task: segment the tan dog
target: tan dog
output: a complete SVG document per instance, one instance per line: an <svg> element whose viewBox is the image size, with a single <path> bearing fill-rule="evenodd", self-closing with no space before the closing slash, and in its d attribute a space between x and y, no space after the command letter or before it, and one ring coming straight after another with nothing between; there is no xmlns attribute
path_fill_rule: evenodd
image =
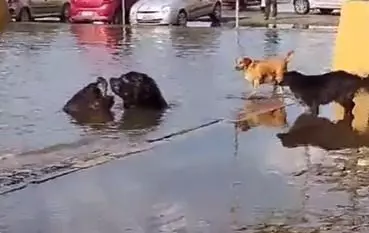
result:
<svg viewBox="0 0 369 233"><path fill-rule="evenodd" d="M287 70L287 66L294 52L293 50L290 50L284 58L278 57L274 57L262 60L254 60L248 57L245 57L236 59L236 63L235 70L243 70L245 79L252 83L254 89L259 87L261 84L268 83L273 83L275 87L276 85L274 84L279 83L283 80L284 74Z"/></svg>

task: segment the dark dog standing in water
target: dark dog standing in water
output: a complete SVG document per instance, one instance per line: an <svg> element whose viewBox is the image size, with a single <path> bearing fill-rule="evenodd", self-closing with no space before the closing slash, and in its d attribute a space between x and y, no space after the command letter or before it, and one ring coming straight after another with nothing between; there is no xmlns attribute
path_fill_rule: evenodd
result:
<svg viewBox="0 0 369 233"><path fill-rule="evenodd" d="M339 71L328 72L320 75L305 75L296 71L285 72L284 79L281 83L277 84L283 86L288 86L296 98L300 100L309 107L310 114L319 115L319 106L328 104L335 101L345 108L345 116L351 117L354 105L353 99L357 91L361 88L365 88L369 90L369 79L364 78L344 71L339 70Z"/></svg>
<svg viewBox="0 0 369 233"><path fill-rule="evenodd" d="M161 92L156 83L153 79L146 74L138 72L132 71L122 75L118 78L110 78L109 82L113 93L121 97L123 101L123 105L125 109L136 108L149 109L158 110L162 110L168 107L167 103L163 97Z"/></svg>
<svg viewBox="0 0 369 233"><path fill-rule="evenodd" d="M109 121L113 120L113 116L111 111L110 111L114 103L114 97L107 94L108 83L103 77L98 77L96 82L91 83L86 86L76 93L63 107L63 111L75 118L78 122Z"/></svg>

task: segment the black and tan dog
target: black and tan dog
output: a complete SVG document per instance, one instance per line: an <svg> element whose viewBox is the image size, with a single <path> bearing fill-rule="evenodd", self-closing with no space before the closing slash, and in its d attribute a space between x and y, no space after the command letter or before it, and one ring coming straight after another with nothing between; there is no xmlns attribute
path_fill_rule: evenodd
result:
<svg viewBox="0 0 369 233"><path fill-rule="evenodd" d="M353 99L358 90L362 88L369 90L369 78L363 78L357 75L349 73L345 71L339 70L317 75L306 75L296 71L285 72L283 81L277 85L288 86L296 98L308 107L309 112L315 115L319 115L319 106L328 104L332 102L338 103L345 108L345 115L349 117L352 116L351 112L355 105Z"/></svg>
<svg viewBox="0 0 369 233"><path fill-rule="evenodd" d="M89 84L80 90L64 105L63 110L65 112L73 117L78 121L83 122L102 122L109 121L113 120L113 115L111 109L114 103L114 97L107 94L108 83L104 78L98 77L96 81Z"/></svg>
<svg viewBox="0 0 369 233"><path fill-rule="evenodd" d="M118 79L114 77L109 80L112 92L122 98L123 102L124 109L138 108L147 109L161 110L166 109L168 105L163 96L154 79L148 76L147 74L133 71L121 75Z"/></svg>

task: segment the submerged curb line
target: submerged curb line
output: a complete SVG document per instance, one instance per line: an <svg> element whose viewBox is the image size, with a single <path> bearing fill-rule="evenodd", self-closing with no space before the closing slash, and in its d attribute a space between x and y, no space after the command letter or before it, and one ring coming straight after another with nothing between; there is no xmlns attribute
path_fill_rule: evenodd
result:
<svg viewBox="0 0 369 233"><path fill-rule="evenodd" d="M292 24L294 23L288 24L282 23L278 23L272 24L274 23L269 23L267 24L242 24L238 27L241 29L254 28L267 28L286 29L298 29L317 30L332 30L334 31L338 29L338 26L332 25L318 25L310 24L312 25L296 24Z"/></svg>
<svg viewBox="0 0 369 233"><path fill-rule="evenodd" d="M127 156L151 150L160 142L169 142L169 140L177 136L179 136L202 129L206 128L213 125L224 122L233 124L246 119L251 115L258 115L272 110L274 109L269 108L265 109L251 113L246 117L242 119L236 120L229 119L225 118L221 118L210 120L206 122L193 127L182 129L165 135L157 138L148 139L146 140L147 144L143 148L133 149L132 150L122 154L101 154L103 155L87 160L83 161L74 161L74 163L68 163L71 165L66 168L47 174L41 175L32 179L24 179L24 181L17 184L7 186L3 187L0 187L0 196L8 194L25 188L29 185L35 184L35 185L44 183L69 174L86 169L110 162ZM287 103L280 107L285 107L290 106L295 104L295 102L291 103ZM60 161L61 165L67 161Z"/></svg>

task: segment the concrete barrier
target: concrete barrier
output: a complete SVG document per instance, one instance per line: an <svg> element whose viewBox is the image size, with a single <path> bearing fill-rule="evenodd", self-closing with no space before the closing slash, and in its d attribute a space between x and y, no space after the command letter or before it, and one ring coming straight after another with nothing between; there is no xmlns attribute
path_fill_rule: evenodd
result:
<svg viewBox="0 0 369 233"><path fill-rule="evenodd" d="M0 0L0 32L2 32L5 27L9 22L10 21L10 17L8 7L6 0Z"/></svg>
<svg viewBox="0 0 369 233"><path fill-rule="evenodd" d="M369 1L347 1L342 5L341 14L339 22L333 59L333 70L345 70L363 76L369 75ZM354 100L356 105L353 111L355 118L351 126L356 130L362 133L367 132L369 115L369 94L360 90ZM337 121L343 118L343 107L336 104L335 109L336 117Z"/></svg>

